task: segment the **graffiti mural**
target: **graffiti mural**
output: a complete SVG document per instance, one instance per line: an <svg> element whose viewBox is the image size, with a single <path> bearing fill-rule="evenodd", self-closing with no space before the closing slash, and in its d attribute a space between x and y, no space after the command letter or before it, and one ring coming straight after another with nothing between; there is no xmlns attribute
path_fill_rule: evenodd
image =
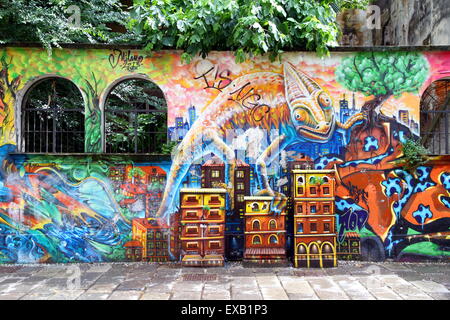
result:
<svg viewBox="0 0 450 320"><path fill-rule="evenodd" d="M447 52L336 52L323 60L313 53L289 52L273 63L261 56L237 65L231 52L213 52L206 59L196 58L189 64L182 64L179 51L162 51L149 56L139 50L117 49L58 49L49 57L46 51L38 48L5 47L1 49L0 92L0 153L2 164L0 174L0 263L58 262L143 261L161 262L178 261L188 252L208 252L201 260L203 264L222 265L220 254L231 260L242 260L245 244L245 197L265 198L273 216L286 215L284 240L289 258L293 253L292 195L293 191L292 171L307 163L302 169L335 170L334 231L339 244L358 242L358 253L373 259L395 258L402 260L429 258L448 259L450 230L450 157L439 156L409 172L396 161L403 156L402 144L420 134L420 96L432 82L445 76ZM109 93L119 83L128 79L149 80L161 89L167 104L167 138L177 144L171 156L105 154L104 112ZM84 100L85 154L36 154L23 152L21 107L34 83L48 77L57 77L69 80L79 88ZM194 206L199 220L208 226L206 248L192 247L195 222L186 222ZM180 204L180 194L205 195L212 203L191 205L188 199ZM224 204L214 205L215 192L226 195ZM220 210L225 225L215 223L214 210ZM189 261L200 260L190 255Z"/></svg>

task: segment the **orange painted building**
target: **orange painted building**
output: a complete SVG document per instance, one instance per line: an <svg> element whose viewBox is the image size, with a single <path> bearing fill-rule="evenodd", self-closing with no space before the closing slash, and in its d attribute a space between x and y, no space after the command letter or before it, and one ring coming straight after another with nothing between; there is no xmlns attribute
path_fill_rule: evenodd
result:
<svg viewBox="0 0 450 320"><path fill-rule="evenodd" d="M293 170L293 180L294 186L293 190L294 208L294 263L295 267L333 267L337 266L336 250L336 224L334 212L334 193L335 189L334 170Z"/></svg>
<svg viewBox="0 0 450 320"><path fill-rule="evenodd" d="M245 197L245 212L244 216L245 220L245 243L244 260L249 262L272 263L286 261L286 227L285 223L286 213L282 212L281 214L277 215L270 211L270 205L273 197L252 196L250 197Z"/></svg>
<svg viewBox="0 0 450 320"><path fill-rule="evenodd" d="M203 189L180 189L181 223L181 246L182 264L188 266L223 266L224 262L225 244L225 204L226 190L218 188L207 188Z"/></svg>
<svg viewBox="0 0 450 320"><path fill-rule="evenodd" d="M124 246L127 248L137 241L142 245L142 261L161 262L169 261L169 235L170 231L169 226L160 220L152 218L136 218L132 220L132 241L127 242Z"/></svg>

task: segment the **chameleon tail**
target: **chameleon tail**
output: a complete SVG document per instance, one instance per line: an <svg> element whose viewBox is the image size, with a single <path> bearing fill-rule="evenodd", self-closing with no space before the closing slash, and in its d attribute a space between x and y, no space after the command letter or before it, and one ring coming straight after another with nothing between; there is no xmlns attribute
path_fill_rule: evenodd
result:
<svg viewBox="0 0 450 320"><path fill-rule="evenodd" d="M162 201L158 210L156 214L157 217L165 217L170 214L169 209L170 210L173 204L176 195L180 194L177 192L184 178L190 167L191 163L183 163L179 161L174 161L171 167L169 175L164 192Z"/></svg>

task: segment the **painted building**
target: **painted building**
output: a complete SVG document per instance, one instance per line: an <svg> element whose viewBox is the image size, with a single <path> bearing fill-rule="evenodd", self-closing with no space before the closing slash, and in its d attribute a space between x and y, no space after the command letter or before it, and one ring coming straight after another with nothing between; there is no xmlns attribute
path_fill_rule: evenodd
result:
<svg viewBox="0 0 450 320"><path fill-rule="evenodd" d="M133 238L133 220L155 218L167 225L171 231L167 239L168 258L177 261L183 240L178 226L181 188L201 188L201 166L215 156L234 164L238 158L246 167L245 194L249 196L276 196L284 200L271 204L271 212L294 213L293 201L290 197L290 164L307 156L317 170L336 169L335 212L336 242L343 243L348 232L356 232L360 237L362 260L367 252L381 260L388 258L400 260L429 259L448 260L450 216L450 141L445 124L449 116L444 107L448 91L450 51L414 48L403 51L389 49L379 52L361 48L343 51L336 50L323 60L314 53L287 52L278 60L272 62L266 57L255 57L238 65L231 52L213 52L205 59L198 57L184 65L179 51L162 51L148 57L143 50L127 47L87 47L55 49L50 57L42 47L1 46L0 51L0 263L80 262L123 261L129 256L139 256L139 247ZM412 169L402 166L402 146L409 138L426 139L427 146L433 153L430 161ZM116 93L125 85L145 85L141 92L152 99L134 101L126 109ZM246 245L237 232L225 242L238 260ZM35 90L47 90L52 102L39 101ZM170 140L178 142L172 156L163 147ZM294 229L286 220L287 244ZM225 212L234 214L232 208L225 204ZM224 181L229 190L237 186Z"/></svg>
<svg viewBox="0 0 450 320"><path fill-rule="evenodd" d="M206 188L202 189L181 189L180 193L181 209L181 229L182 257L181 261L184 266L223 266L224 262L225 248L225 238L224 234L225 224L225 198L226 190L218 188Z"/></svg>
<svg viewBox="0 0 450 320"><path fill-rule="evenodd" d="M286 222L285 224L286 213L282 212L278 214L270 211L270 204L274 201L274 197L251 196L253 197L245 197L245 242L244 261L268 264L273 263L282 263L286 262Z"/></svg>
<svg viewBox="0 0 450 320"><path fill-rule="evenodd" d="M295 187L293 192L295 213L294 216L295 237L294 250L294 263L295 267L317 268L337 267L337 257L336 253L337 249L334 203L335 185L335 170L293 170L293 178Z"/></svg>

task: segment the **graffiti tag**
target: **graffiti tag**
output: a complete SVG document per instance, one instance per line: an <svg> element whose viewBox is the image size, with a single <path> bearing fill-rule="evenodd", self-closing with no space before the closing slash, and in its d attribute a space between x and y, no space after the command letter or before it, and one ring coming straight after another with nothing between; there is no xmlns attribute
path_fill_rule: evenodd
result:
<svg viewBox="0 0 450 320"><path fill-rule="evenodd" d="M142 65L144 58L142 55L132 54L130 50L126 51L123 51L119 49L114 49L109 56L109 63L114 70L120 63L122 69L132 72L138 69Z"/></svg>
<svg viewBox="0 0 450 320"><path fill-rule="evenodd" d="M258 101L261 99L261 95L254 92L254 87L248 87L252 85L249 81L246 84L234 91L230 93L230 98L228 99L237 103L244 109L248 110L253 119L257 122L261 121L268 112L270 112L270 107L266 104L262 104ZM234 93L237 96L233 97Z"/></svg>
<svg viewBox="0 0 450 320"><path fill-rule="evenodd" d="M231 71L226 69L225 70L221 70L217 67L212 66L212 67L198 77L194 77L195 80L202 78L204 79L205 85L204 89L215 89L221 91L232 83L232 79L228 77L231 75ZM208 79L207 75L215 73L214 74L214 78L212 81ZM218 82L216 81L219 80Z"/></svg>
<svg viewBox="0 0 450 320"><path fill-rule="evenodd" d="M361 230L365 225L368 219L368 212L365 210L354 210L351 208L343 214L339 216L339 233L338 237L341 242L344 238L345 232L355 230Z"/></svg>

